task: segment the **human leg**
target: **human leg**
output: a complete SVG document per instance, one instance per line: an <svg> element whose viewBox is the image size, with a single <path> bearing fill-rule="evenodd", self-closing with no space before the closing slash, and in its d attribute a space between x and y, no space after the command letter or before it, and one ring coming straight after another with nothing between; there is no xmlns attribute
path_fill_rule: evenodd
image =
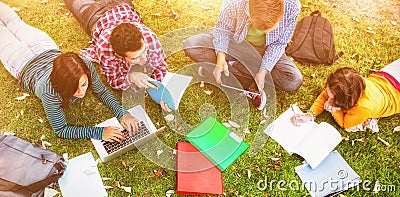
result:
<svg viewBox="0 0 400 197"><path fill-rule="evenodd" d="M20 72L27 62L33 58L46 50L59 48L54 42L46 33L39 30L24 23L16 13L7 5L1 2L0 3L0 59L6 69L16 78L18 78Z"/></svg>
<svg viewBox="0 0 400 197"><path fill-rule="evenodd" d="M89 36L92 36L94 26L101 16L107 11L120 4L124 3L129 5L133 7L132 1L128 0L103 0L97 2L93 0L64 0L65 3L68 9L74 16Z"/></svg>
<svg viewBox="0 0 400 197"><path fill-rule="evenodd" d="M300 71L294 63L294 62L289 59L286 55L285 52L280 59L278 61L271 72L271 74L275 87L280 90L287 91L295 91L299 89L303 81L303 79L302 75Z"/></svg>
<svg viewBox="0 0 400 197"><path fill-rule="evenodd" d="M204 72L203 73L207 76L211 76L213 72L216 62L216 56L213 43L213 37L211 34L203 33L201 34L193 35L184 41L183 48L184 51L186 56L187 56L197 63L198 63L201 68L203 68Z"/></svg>

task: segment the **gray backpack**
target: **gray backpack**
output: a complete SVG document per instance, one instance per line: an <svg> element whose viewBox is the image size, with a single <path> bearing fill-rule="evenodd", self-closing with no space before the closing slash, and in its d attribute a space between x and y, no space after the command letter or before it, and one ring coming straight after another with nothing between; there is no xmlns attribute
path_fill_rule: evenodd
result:
<svg viewBox="0 0 400 197"><path fill-rule="evenodd" d="M63 174L66 167L63 158L57 154L48 150L43 149L17 137L11 135L7 136L0 135L0 197L25 197L29 196L36 197L40 197L44 195L44 188L53 182L58 180Z"/></svg>

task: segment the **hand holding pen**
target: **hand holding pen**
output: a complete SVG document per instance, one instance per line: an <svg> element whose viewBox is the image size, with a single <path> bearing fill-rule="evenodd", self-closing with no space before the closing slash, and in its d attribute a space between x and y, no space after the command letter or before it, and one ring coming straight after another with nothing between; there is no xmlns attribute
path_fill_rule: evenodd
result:
<svg viewBox="0 0 400 197"><path fill-rule="evenodd" d="M290 118L291 123L295 126L301 126L302 123L307 123L305 122L313 121L314 118L312 114L308 113L300 113L296 114L294 110L292 103L291 106L290 106L294 115Z"/></svg>

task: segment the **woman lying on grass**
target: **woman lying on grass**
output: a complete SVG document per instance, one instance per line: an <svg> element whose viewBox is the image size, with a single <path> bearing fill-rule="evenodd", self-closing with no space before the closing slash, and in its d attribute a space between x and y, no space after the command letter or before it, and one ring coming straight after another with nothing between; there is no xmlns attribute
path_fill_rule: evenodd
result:
<svg viewBox="0 0 400 197"><path fill-rule="evenodd" d="M371 74L366 78L361 76L357 71L349 67L339 68L333 73L329 75L326 84L326 89L320 94L306 114L297 114L296 118L298 122L305 122L313 120L314 116L318 115L325 110L330 112L340 127L350 130L355 127L361 124L367 124L369 118L377 118L390 116L400 112L400 59L379 70Z"/></svg>
<svg viewBox="0 0 400 197"><path fill-rule="evenodd" d="M48 119L51 126L58 136L64 138L89 138L102 139L108 141L120 141L124 139L123 133L119 131L119 127L95 127L89 126L81 127L69 126L65 120L64 110L68 105L85 96L87 90L90 86L98 97L114 114L120 122L123 127L128 130L130 134L137 131L137 120L124 109L118 101L106 88L101 81L92 64L89 60L83 59L74 53L61 53L56 44L46 33L24 23L12 9L4 3L0 2L0 59L5 68L18 80L19 84L31 93L36 95L41 100Z"/></svg>

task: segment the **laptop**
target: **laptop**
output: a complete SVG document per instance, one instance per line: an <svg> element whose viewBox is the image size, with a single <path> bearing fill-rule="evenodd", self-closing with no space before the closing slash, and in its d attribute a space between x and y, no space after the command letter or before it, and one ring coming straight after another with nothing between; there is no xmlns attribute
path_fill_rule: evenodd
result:
<svg viewBox="0 0 400 197"><path fill-rule="evenodd" d="M102 162L107 162L133 149L138 146L142 145L150 140L155 138L165 127L158 129L154 125L141 105L137 105L127 111L139 120L139 127L138 132L131 136L128 134L127 130L121 130L125 135L125 139L121 142L108 142L103 140L91 139L92 143L94 146ZM117 126L123 128L115 117L107 120L95 126L103 127L112 126Z"/></svg>

